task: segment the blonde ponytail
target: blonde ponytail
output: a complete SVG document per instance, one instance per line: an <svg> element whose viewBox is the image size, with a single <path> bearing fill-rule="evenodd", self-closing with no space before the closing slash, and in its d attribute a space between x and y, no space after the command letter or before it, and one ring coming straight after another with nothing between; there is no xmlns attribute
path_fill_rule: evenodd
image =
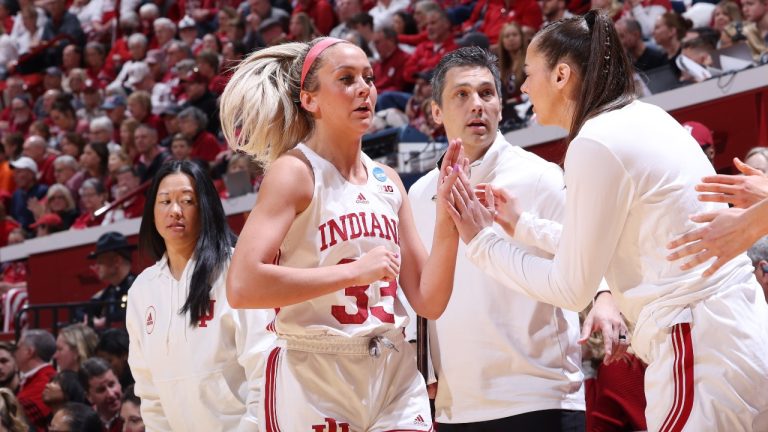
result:
<svg viewBox="0 0 768 432"><path fill-rule="evenodd" d="M308 137L312 130L313 121L309 113L300 107L299 96L299 84L303 60L309 48L307 43L288 43L267 48L253 53L238 66L223 92L220 102L220 112L223 134L231 149L249 154L261 165L266 167L281 155Z"/></svg>

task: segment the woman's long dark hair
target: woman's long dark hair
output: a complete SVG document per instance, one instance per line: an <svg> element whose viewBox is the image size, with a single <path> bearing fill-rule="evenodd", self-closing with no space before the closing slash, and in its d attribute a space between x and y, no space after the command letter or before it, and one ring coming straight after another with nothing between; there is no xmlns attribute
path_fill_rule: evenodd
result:
<svg viewBox="0 0 768 432"><path fill-rule="evenodd" d="M66 370L61 371L51 379L51 382L56 381L61 388L66 402L74 402L86 404L87 402L87 398L85 390L83 389L77 372Z"/></svg>
<svg viewBox="0 0 768 432"><path fill-rule="evenodd" d="M89 147L98 155L99 159L99 177L104 177L107 175L108 171L109 151L106 143L91 142L85 145Z"/></svg>
<svg viewBox="0 0 768 432"><path fill-rule="evenodd" d="M528 44L528 38L523 31L520 24L513 21L504 25L500 33L499 42L499 67L501 75L502 90L504 99L502 105L511 96L508 91L510 77L514 76L515 91L518 95L525 79L524 70L525 57ZM521 42L521 47L517 53L513 53L506 50L503 45L502 39L507 28L514 28L520 34Z"/></svg>
<svg viewBox="0 0 768 432"><path fill-rule="evenodd" d="M568 136L568 143L574 139L586 121L600 114L621 108L632 102L635 97L635 89L633 77L633 69L616 33L613 22L605 13L598 10L591 10L582 17L565 18L547 26L536 35L531 43L545 58L549 67L554 68L556 64L566 62L575 70L580 81L577 92L579 102L575 110Z"/></svg>
<svg viewBox="0 0 768 432"><path fill-rule="evenodd" d="M159 259L166 253L166 243L158 232L154 218L154 208L160 183L166 176L179 173L187 175L192 180L195 190L200 223L200 229L194 252L195 265L190 282L189 293L180 313L189 312L191 326L196 325L201 317L205 316L209 311L210 292L214 283L224 270L236 240L235 236L230 229L218 194L210 177L196 164L190 161L170 161L162 166L155 176L148 194L139 233L139 244L141 249L155 260Z"/></svg>

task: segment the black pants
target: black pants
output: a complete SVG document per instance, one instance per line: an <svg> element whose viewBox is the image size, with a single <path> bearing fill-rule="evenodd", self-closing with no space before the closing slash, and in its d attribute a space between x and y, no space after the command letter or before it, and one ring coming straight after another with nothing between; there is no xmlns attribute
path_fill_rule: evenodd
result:
<svg viewBox="0 0 768 432"><path fill-rule="evenodd" d="M440 423L437 427L437 432L560 432L585 432L585 413L581 411L561 410L542 410L518 415L505 418L474 423L446 424Z"/></svg>

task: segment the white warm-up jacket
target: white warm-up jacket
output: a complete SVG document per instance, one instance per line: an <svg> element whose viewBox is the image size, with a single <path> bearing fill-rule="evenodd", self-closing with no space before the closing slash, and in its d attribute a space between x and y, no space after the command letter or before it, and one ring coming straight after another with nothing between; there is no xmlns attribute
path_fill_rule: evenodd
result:
<svg viewBox="0 0 768 432"><path fill-rule="evenodd" d="M466 423L488 421L540 410L559 409L584 411L585 406L580 367L579 324L577 313L534 300L522 293L520 289L496 280L493 274L471 263L465 256L466 246L460 243L457 258L453 292L445 312L438 320L429 322L430 349L438 385L435 403L437 421L443 423ZM565 196L563 174L558 166L509 143L499 134L483 157L470 166L470 181L473 187L480 183L489 183L504 189L517 198L520 206L542 219L558 221L562 218ZM419 235L426 245L432 245L438 172L435 168L411 186L409 193ZM552 232L541 229L542 238L528 239L531 244L544 245L539 248L514 242L518 246L535 256L549 258L559 239L559 231ZM503 239L508 237L496 224L491 230ZM560 227L555 222L544 227L550 229Z"/></svg>
<svg viewBox="0 0 768 432"><path fill-rule="evenodd" d="M191 327L188 313L179 313L186 299L195 262L191 259L177 282L170 273L167 257L163 258L140 274L129 291L127 313L127 327L130 338L129 365L136 381L135 392L142 400L141 413L148 431L258 431L258 424L256 416L264 367L265 354L273 344L274 336L265 329L275 316L271 310L235 310L228 303L225 290L226 270L216 280L211 293L212 312Z"/></svg>

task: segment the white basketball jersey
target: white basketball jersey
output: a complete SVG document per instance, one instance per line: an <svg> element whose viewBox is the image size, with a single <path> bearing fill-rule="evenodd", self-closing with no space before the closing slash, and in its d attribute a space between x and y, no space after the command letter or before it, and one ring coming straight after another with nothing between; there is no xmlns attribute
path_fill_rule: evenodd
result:
<svg viewBox="0 0 768 432"><path fill-rule="evenodd" d="M296 147L304 154L311 164L314 175L314 191L311 203L293 222L281 246L278 264L288 267L309 268L334 265L355 260L377 246L384 246L391 251L399 253L398 213L402 202L400 191L384 170L363 153L362 160L367 169L368 179L364 185L350 184L331 163L321 157L302 143ZM275 321L275 330L280 335L376 336L407 324L407 316L402 305L397 298L397 282L378 281L370 285L350 287L297 304L280 308Z"/></svg>

